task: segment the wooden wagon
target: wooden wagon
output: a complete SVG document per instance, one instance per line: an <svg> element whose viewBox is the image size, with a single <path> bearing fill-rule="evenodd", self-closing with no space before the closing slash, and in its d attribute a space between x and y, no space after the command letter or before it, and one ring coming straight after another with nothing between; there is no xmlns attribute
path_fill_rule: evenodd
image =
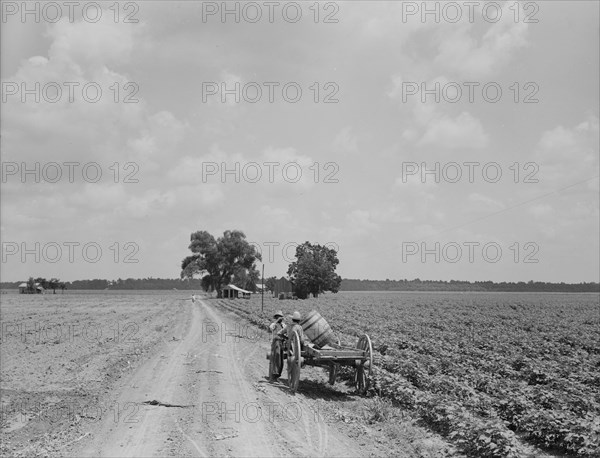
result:
<svg viewBox="0 0 600 458"><path fill-rule="evenodd" d="M339 345L339 339L337 344L329 344L319 348L313 344L307 344L301 347L300 335L295 331L291 334L289 346L281 337L275 336L272 341L271 352L267 356L270 362L269 367L269 378L273 380L281 375L283 368L283 361L287 358L288 380L290 391L294 392L298 389L301 368L305 365L323 367L329 370L329 384L334 385L338 369L341 365L354 368L354 385L360 396L365 394L370 384L373 361L373 354L371 340L367 334L362 335L359 339L355 348Z"/></svg>

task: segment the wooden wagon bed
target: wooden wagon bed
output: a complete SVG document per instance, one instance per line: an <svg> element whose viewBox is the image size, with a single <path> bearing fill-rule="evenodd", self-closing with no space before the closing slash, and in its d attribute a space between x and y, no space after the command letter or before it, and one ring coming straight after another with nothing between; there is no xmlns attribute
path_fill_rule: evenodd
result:
<svg viewBox="0 0 600 458"><path fill-rule="evenodd" d="M312 346L305 346L305 358L314 358L315 360L328 361L334 361L339 362L345 360L355 360L364 358L366 351L355 348L339 346L330 346L328 345L321 348L317 348Z"/></svg>
<svg viewBox="0 0 600 458"><path fill-rule="evenodd" d="M288 384L291 391L295 392L298 386L301 367L305 365L320 366L329 369L329 384L334 385L339 366L348 366L354 368L354 384L358 393L364 395L369 387L372 369L373 359L372 345L369 336L365 334L360 337L355 348L332 343L321 347L310 344L301 347L299 335L294 331L290 338L289 349L282 342L280 338L275 337L272 342L271 351L266 357L270 360L269 371L269 378L272 380L280 376L283 368L283 360L287 358L288 378Z"/></svg>

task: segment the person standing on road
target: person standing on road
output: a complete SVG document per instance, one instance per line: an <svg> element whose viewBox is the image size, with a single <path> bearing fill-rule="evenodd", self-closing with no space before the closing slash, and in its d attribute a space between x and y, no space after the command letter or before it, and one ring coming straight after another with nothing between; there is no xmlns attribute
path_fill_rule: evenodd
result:
<svg viewBox="0 0 600 458"><path fill-rule="evenodd" d="M271 331L272 341L271 355L275 356L274 352L279 348L279 356L275 363L271 361L269 372L271 381L277 380L281 374L281 370L283 366L284 352L283 345L279 344L277 347L276 341L280 342L282 338L279 334L279 332L286 328L286 324L284 321L283 312L280 310L274 314L275 321L268 326Z"/></svg>
<svg viewBox="0 0 600 458"><path fill-rule="evenodd" d="M269 325L269 328L273 334L277 335L278 333L286 327L284 320L283 314L281 310L280 310L275 313L274 317L275 321Z"/></svg>

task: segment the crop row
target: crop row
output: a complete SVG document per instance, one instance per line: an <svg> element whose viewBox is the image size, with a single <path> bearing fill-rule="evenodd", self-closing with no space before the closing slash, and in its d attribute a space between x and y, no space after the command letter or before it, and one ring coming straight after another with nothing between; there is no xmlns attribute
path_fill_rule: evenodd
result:
<svg viewBox="0 0 600 458"><path fill-rule="evenodd" d="M481 297L483 304L468 303L474 299L409 296L409 301L403 296L340 295L323 296L316 300L276 302L268 300L269 313L261 314L259 301L218 301L221 305L236 311L260 326L266 326L273 309L282 305L297 307L302 313L317 308L347 344L366 331L373 338L378 362L374 378L373 392L393 400L396 405L415 412L434 429L450 439L465 453L472 456L517 456L523 453L522 439L549 451L579 456L597 456L600 450L600 354L599 321L594 297L578 297L566 306L552 297L543 303L527 300Z"/></svg>

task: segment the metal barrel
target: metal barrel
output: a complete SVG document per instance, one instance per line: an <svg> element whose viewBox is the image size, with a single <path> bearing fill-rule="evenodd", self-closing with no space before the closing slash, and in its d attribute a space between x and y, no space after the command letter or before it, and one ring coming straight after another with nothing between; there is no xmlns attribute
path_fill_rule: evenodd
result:
<svg viewBox="0 0 600 458"><path fill-rule="evenodd" d="M306 335L316 346L321 347L328 344L333 344L337 342L337 340L331 328L324 318L315 310L314 310L307 314L307 315L300 323Z"/></svg>

